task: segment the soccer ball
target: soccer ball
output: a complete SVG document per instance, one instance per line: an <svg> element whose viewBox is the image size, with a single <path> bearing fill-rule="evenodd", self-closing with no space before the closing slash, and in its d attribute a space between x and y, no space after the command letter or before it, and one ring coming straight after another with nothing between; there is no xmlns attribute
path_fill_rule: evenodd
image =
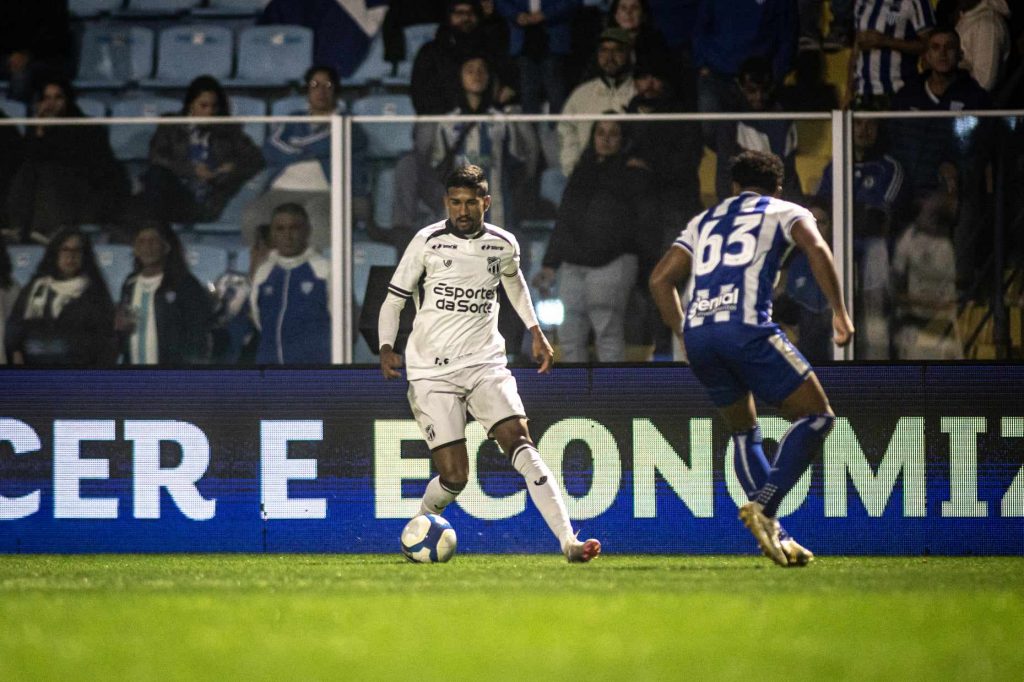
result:
<svg viewBox="0 0 1024 682"><path fill-rule="evenodd" d="M455 553L457 542L456 534L449 522L439 515L429 514L414 517L405 527L401 534L401 545L404 556L410 561L418 563L426 563L447 562Z"/></svg>

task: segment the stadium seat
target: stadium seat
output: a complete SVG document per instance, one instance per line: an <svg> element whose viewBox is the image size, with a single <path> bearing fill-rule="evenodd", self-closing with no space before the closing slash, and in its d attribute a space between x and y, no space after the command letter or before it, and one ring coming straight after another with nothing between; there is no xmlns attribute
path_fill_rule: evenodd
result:
<svg viewBox="0 0 1024 682"><path fill-rule="evenodd" d="M121 288L125 280L131 273L134 267L134 259L132 247L124 244L96 244L94 250L98 265L110 291L115 301L119 299Z"/></svg>
<svg viewBox="0 0 1024 682"><path fill-rule="evenodd" d="M100 15L107 14L120 10L123 6L125 0L69 0L69 7L70 14L75 17L84 18L95 17Z"/></svg>
<svg viewBox="0 0 1024 682"><path fill-rule="evenodd" d="M239 36L237 76L229 84L239 87L281 87L297 82L312 63L313 45L313 34L311 29L300 26L280 25L253 26L242 30Z"/></svg>
<svg viewBox="0 0 1024 682"><path fill-rule="evenodd" d="M267 112L267 106L264 100L250 96L240 95L230 95L231 112L232 116L265 116ZM258 145L262 146L266 133L266 124L259 122L243 123L244 132Z"/></svg>
<svg viewBox="0 0 1024 682"><path fill-rule="evenodd" d="M149 143L157 124L115 124L110 126L110 140L115 156L120 160L130 160L147 159L149 154ZM111 105L111 118L136 117L151 117L179 113L181 109L181 102L175 99L154 96L120 100Z"/></svg>
<svg viewBox="0 0 1024 682"><path fill-rule="evenodd" d="M204 286L211 288L216 281L228 268L228 252L223 247L199 243L201 244L192 244L185 247L185 259L192 273Z"/></svg>
<svg viewBox="0 0 1024 682"><path fill-rule="evenodd" d="M383 32L378 32L371 42L369 49L359 65L351 75L345 79L345 85L364 86L384 82L384 79L390 75L392 70L392 65L384 59Z"/></svg>
<svg viewBox="0 0 1024 682"><path fill-rule="evenodd" d="M86 116L92 118L104 118L107 114L107 106L103 101L91 98L81 97L76 100L79 107Z"/></svg>
<svg viewBox="0 0 1024 682"><path fill-rule="evenodd" d="M140 14L149 15L170 15L183 14L202 3L202 0L127 0L127 6L117 14L134 15Z"/></svg>
<svg viewBox="0 0 1024 682"><path fill-rule="evenodd" d="M198 233L213 234L230 234L239 235L241 228L241 217L246 206L264 192L271 171L265 169L248 180L226 204L216 222L204 223L196 223L192 229Z"/></svg>
<svg viewBox="0 0 1024 682"><path fill-rule="evenodd" d="M6 97L0 97L0 111L2 111L10 118L24 118L28 116L27 106L22 102L5 98Z"/></svg>
<svg viewBox="0 0 1024 682"><path fill-rule="evenodd" d="M232 68L233 46L233 36L230 30L222 26L204 24L166 28L160 32L158 42L158 53L155 77L143 82L145 86L180 88L185 86L195 78L205 74L222 81L230 76Z"/></svg>
<svg viewBox="0 0 1024 682"><path fill-rule="evenodd" d="M413 122L375 122L373 123L360 123L367 138L367 155L376 158L395 158L413 149L413 141L412 136ZM407 95L397 94L372 94L353 101L351 112L354 115L377 116L413 115L414 111L411 98Z"/></svg>
<svg viewBox="0 0 1024 682"><path fill-rule="evenodd" d="M393 218L395 183L395 169L391 167L384 167L377 174L373 192L373 216L374 224L383 229L390 229L393 224Z"/></svg>
<svg viewBox="0 0 1024 682"><path fill-rule="evenodd" d="M206 6L192 9L192 15L197 16L238 17L259 15L270 0L208 0Z"/></svg>
<svg viewBox="0 0 1024 682"><path fill-rule="evenodd" d="M45 248L41 245L32 244L28 245L11 245L7 247L12 266L12 277L23 287L28 284L32 277L45 252Z"/></svg>
<svg viewBox="0 0 1024 682"><path fill-rule="evenodd" d="M229 265L234 271L248 274L250 265L250 260L251 256L250 249L244 245L240 245L229 252Z"/></svg>
<svg viewBox="0 0 1024 682"><path fill-rule="evenodd" d="M90 22L83 32L78 71L75 85L79 90L94 89L116 89L149 77L153 69L154 36L152 30L144 27Z"/></svg>
<svg viewBox="0 0 1024 682"><path fill-rule="evenodd" d="M397 253L395 247L391 245L367 240L359 240L352 243L353 293L356 303L361 306L364 300L371 266L378 265L394 266L397 262Z"/></svg>
<svg viewBox="0 0 1024 682"><path fill-rule="evenodd" d="M438 29L438 24L432 23L430 24L418 24L405 27L404 32L406 51L406 59L398 63L396 73L389 75L385 78L385 83L389 85L410 85L413 65L415 58L422 46L433 40Z"/></svg>

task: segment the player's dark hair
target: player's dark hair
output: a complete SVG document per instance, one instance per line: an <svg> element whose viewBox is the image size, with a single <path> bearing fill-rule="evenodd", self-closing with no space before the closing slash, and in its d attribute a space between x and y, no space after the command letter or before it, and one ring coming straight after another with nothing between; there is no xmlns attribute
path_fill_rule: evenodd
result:
<svg viewBox="0 0 1024 682"><path fill-rule="evenodd" d="M447 177L445 183L445 187L446 191L452 188L467 188L475 191L478 196L483 197L489 195L489 185L482 168L473 164L466 164L455 168Z"/></svg>
<svg viewBox="0 0 1024 682"><path fill-rule="evenodd" d="M772 195L782 185L784 177L784 170L783 163L777 155L767 152L747 150L731 159L731 179L742 188L755 188L763 190L764 194Z"/></svg>
<svg viewBox="0 0 1024 682"><path fill-rule="evenodd" d="M281 204L274 208L272 213L272 217L282 213L290 215L295 217L301 219L306 226L310 225L309 215L303 206L297 203L291 202L286 202L288 203Z"/></svg>

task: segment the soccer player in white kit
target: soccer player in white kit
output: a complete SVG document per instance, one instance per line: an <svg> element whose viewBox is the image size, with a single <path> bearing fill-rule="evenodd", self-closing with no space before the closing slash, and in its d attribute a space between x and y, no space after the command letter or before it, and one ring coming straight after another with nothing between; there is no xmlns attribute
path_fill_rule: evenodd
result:
<svg viewBox="0 0 1024 682"><path fill-rule="evenodd" d="M571 526L566 507L553 475L529 435L525 411L506 361L505 343L498 330L498 285L503 286L514 308L532 335L532 354L542 374L550 373L554 354L537 321L528 289L519 267L520 251L516 238L508 231L483 221L491 202L484 171L473 164L456 168L446 180L445 204L449 218L419 230L405 251L391 281L379 318L380 364L385 379L400 378L404 358L392 350L399 328L400 311L411 297L418 307L404 362L408 377L408 400L439 474L428 483L419 512L441 514L466 486L470 464L464 434L468 410L509 458L513 467L524 477L529 494L561 546L569 562L587 562L601 553L599 540L579 541Z"/></svg>

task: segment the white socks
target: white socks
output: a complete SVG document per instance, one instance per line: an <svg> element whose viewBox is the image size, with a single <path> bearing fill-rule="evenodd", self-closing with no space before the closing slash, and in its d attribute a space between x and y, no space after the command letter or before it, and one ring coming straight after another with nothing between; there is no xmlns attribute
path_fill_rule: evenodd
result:
<svg viewBox="0 0 1024 682"><path fill-rule="evenodd" d="M575 539L564 501L557 487L553 474L533 445L529 443L522 443L513 450L510 457L513 467L524 477L531 498L553 533L557 537L564 553L566 544Z"/></svg>
<svg viewBox="0 0 1024 682"><path fill-rule="evenodd" d="M441 481L439 476L436 476L429 481L420 506L420 514L442 514L444 510L456 497L461 492L462 488L455 489L451 484L446 484Z"/></svg>

